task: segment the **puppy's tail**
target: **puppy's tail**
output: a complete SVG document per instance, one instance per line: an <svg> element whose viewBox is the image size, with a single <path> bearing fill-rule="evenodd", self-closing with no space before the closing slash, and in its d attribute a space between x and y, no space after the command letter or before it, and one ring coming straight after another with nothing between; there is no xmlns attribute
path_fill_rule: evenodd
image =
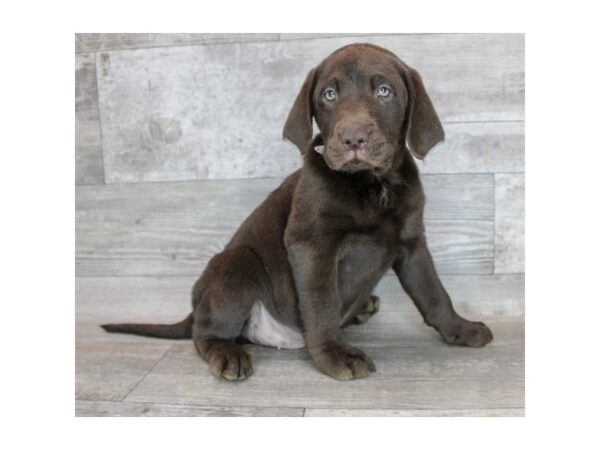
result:
<svg viewBox="0 0 600 450"><path fill-rule="evenodd" d="M105 324L100 326L109 333L121 333L170 339L188 339L192 337L192 330L193 318L191 313L185 319L177 323L168 325L162 324L135 324L131 323L115 324Z"/></svg>

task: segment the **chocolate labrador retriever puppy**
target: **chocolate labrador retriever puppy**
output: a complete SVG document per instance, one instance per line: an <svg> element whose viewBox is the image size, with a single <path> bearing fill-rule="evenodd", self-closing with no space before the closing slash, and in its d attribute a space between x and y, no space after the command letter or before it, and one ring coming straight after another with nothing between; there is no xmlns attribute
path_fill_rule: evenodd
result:
<svg viewBox="0 0 600 450"><path fill-rule="evenodd" d="M444 131L419 74L387 50L368 44L353 44L335 51L308 74L285 123L283 136L300 148L304 167L288 177L242 224L222 253L214 255L192 290L193 312L183 321L173 325L123 324L103 325L105 331L129 333L166 338L192 338L198 353L207 360L214 375L229 380L242 380L252 373L251 358L240 344L246 341L281 348L306 347L316 366L331 377L342 381L365 377L376 368L370 358L362 351L347 343L341 330L346 325L363 322L378 309L378 298L371 293L390 266L427 323L438 331L447 343L481 348L492 340L492 334L484 323L468 321L457 314L436 272L424 235L423 214L425 197L413 156L423 159L433 146L444 140ZM313 118L321 133L313 140Z"/></svg>

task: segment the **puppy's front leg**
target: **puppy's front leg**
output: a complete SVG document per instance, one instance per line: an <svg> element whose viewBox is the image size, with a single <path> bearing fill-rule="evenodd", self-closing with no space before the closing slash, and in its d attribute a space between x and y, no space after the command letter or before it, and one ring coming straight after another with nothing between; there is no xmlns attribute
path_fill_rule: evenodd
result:
<svg viewBox="0 0 600 450"><path fill-rule="evenodd" d="M290 262L299 299L299 307L305 341L310 355L319 369L337 380L347 380L366 377L369 372L376 371L372 360L360 350L348 344L345 340L340 329L341 304L337 287L337 249L335 244L323 239L323 242L286 242Z"/></svg>
<svg viewBox="0 0 600 450"><path fill-rule="evenodd" d="M458 315L453 308L451 301L438 276L424 236L418 236L405 244L402 248L400 254L393 264L393 268L399 279L404 289L411 298L421 313L426 323L436 329L447 343L477 347L482 347L491 341L493 337L491 332L487 326L480 322L471 322Z"/></svg>

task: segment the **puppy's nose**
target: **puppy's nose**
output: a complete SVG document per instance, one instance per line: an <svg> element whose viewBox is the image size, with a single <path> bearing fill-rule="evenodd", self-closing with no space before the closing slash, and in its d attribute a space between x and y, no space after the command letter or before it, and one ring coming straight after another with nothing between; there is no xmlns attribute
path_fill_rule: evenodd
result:
<svg viewBox="0 0 600 450"><path fill-rule="evenodd" d="M341 139L345 147L349 150L354 150L363 149L367 146L368 135L364 127L356 128L351 128L344 131L341 137Z"/></svg>

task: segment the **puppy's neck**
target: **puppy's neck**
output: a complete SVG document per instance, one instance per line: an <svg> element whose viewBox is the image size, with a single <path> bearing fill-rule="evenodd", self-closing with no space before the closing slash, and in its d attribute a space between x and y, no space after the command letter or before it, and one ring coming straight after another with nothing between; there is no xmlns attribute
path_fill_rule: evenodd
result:
<svg viewBox="0 0 600 450"><path fill-rule="evenodd" d="M375 170L365 170L354 172L335 171L327 165L319 148L324 145L321 135L317 135L305 155L305 168L312 171L329 180L335 180L337 187L346 191L350 190L355 193L356 200L364 206L369 205L373 207L386 209L394 206L396 199L408 185L404 179L405 171L410 179L411 167L404 167L410 164L411 157L407 153L407 149L403 148L399 149L389 170L382 172Z"/></svg>

